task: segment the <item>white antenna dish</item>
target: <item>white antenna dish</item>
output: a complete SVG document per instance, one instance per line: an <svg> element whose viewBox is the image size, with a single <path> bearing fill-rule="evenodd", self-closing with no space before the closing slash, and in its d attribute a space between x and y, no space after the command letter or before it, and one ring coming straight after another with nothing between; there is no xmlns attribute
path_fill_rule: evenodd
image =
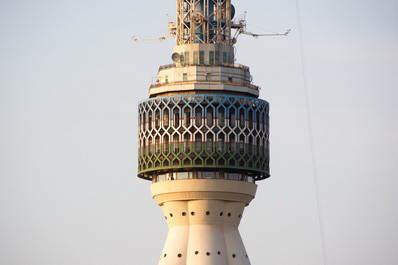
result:
<svg viewBox="0 0 398 265"><path fill-rule="evenodd" d="M172 57L173 62L178 63L176 62L180 62L180 59L181 57L179 53L174 53L173 52Z"/></svg>

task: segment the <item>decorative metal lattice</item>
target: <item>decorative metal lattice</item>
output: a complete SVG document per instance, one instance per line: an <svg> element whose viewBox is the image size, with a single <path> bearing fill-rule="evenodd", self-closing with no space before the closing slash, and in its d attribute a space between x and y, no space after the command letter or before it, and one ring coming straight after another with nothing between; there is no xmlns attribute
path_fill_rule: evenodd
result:
<svg viewBox="0 0 398 265"><path fill-rule="evenodd" d="M198 169L203 170L226 170L230 172L250 172L258 180L269 177L269 103L258 98L224 95L197 95L183 95L152 98L141 102L139 106L139 157L138 168L140 177L150 179L152 175L164 172Z"/></svg>

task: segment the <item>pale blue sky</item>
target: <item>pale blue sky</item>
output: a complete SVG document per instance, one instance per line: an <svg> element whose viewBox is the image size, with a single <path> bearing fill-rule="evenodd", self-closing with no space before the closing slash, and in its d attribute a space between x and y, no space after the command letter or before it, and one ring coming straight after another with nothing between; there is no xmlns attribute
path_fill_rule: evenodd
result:
<svg viewBox="0 0 398 265"><path fill-rule="evenodd" d="M166 32L167 14L174 18L175 1L93 0L27 1L0 1L0 265L106 265L157 264L167 232L161 210L150 197L149 183L136 178L137 126L137 102L146 98L151 80L160 65L171 63L173 40L132 43L131 34L141 38L161 36ZM398 258L398 212L397 207L398 173L398 91L398 1L353 0L315 1L301 0L302 20L310 97L329 265L395 265ZM254 39L243 35L237 43L237 62L250 66L255 84L262 87L261 97L271 103L271 178L259 183L258 196L247 209L240 229L253 265L321 265L322 258L308 136L295 0L234 0L238 15L247 10L248 30L256 32L293 30L288 37Z"/></svg>

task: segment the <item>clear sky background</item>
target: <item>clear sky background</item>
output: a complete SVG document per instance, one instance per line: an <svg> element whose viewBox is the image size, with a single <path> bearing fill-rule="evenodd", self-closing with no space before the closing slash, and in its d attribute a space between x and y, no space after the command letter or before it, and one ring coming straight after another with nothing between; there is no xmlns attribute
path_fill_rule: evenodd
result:
<svg viewBox="0 0 398 265"><path fill-rule="evenodd" d="M0 265L157 265L167 233L167 227L161 210L150 197L149 182L137 178L137 103L147 97L148 88L160 65L170 63L174 40L132 43L131 34L141 38L162 36L167 30L167 15L175 18L175 0L138 1L134 0L11 0L2 0L0 4ZM327 252L330 265L396 265L398 258L398 158L398 2L394 0L348 0L318 1L301 0L302 21L315 146L324 219ZM247 209L240 230L253 265L322 265L322 254L308 133L295 0L234 0L238 15L247 10L248 30L259 33L292 29L290 36L254 39L243 35L236 44L238 63L250 66L255 84L262 87L261 97L271 103L271 179L259 182L257 197Z"/></svg>

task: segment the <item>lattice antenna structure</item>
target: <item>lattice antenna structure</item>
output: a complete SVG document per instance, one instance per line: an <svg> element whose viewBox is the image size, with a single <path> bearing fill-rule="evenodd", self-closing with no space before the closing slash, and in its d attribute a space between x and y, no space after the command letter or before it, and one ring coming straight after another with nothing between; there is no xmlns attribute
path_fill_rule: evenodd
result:
<svg viewBox="0 0 398 265"><path fill-rule="evenodd" d="M174 36L177 42L171 57L172 63L159 67L157 77L149 90L149 98L140 102L138 108L138 177L152 182L150 189L153 198L162 209L169 228L167 239L159 260L159 265L250 265L250 260L240 235L238 228L245 208L254 199L258 183L270 176L269 161L269 102L259 99L260 87L253 84L249 67L235 63L234 46L237 36L244 34L256 37L262 35L247 32L245 19L233 23L235 9L229 0L176 0L177 23L169 22L169 33L159 39ZM236 30L236 34L232 35L231 30Z"/></svg>
<svg viewBox="0 0 398 265"><path fill-rule="evenodd" d="M177 45L197 43L202 43L231 44L231 19L235 13L234 8L231 4L230 0L177 0Z"/></svg>

